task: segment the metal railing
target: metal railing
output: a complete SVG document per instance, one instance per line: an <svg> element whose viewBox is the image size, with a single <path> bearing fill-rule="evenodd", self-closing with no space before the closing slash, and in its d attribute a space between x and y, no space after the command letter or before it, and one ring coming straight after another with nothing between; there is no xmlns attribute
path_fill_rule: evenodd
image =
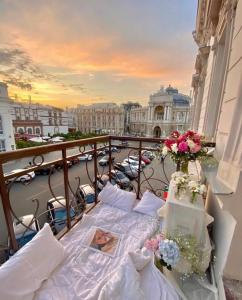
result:
<svg viewBox="0 0 242 300"><path fill-rule="evenodd" d="M54 215L56 208L52 205L45 203L49 209L40 209L40 202L38 198L33 196L32 200L36 206L33 213L33 217L28 224L24 223L17 212L13 208L11 196L11 192L18 178L23 175L29 176L28 184L32 182L30 172L37 172L48 168L48 188L52 198L52 204L55 202L58 206L65 209L65 227L59 234L58 238L60 238L74 226L82 217L83 211L87 212L93 208L98 202L98 194L99 192L98 181L105 173L109 180L112 181L114 164L113 159L113 147L117 148L119 153L125 148L125 154L128 159L132 156L136 156L138 161L137 168L137 175L132 182L131 187L136 193L138 200L146 188L160 196L162 192L169 183L169 176L166 169L167 164L163 158L161 161L161 165L155 166L154 165L146 169L142 168L142 151L151 151L157 154L156 157L160 158L160 150L159 145L165 140L158 138L130 137L122 136L101 136L99 137L65 142L18 150L11 152L0 153L0 192L2 204L9 240L9 246L13 251L17 251L19 247L14 229L13 221L15 220L25 228L23 236L30 230L35 223L46 215L50 218L49 222L52 227L58 220ZM92 163L87 159L83 162L85 166L79 168L82 173L75 177L74 183L77 184L75 190L70 182L70 178L69 163L78 160L85 155L92 155ZM31 157L31 161L26 169L13 173L4 173L4 164ZM81 194L79 186L86 175L90 185L94 191L94 200L91 204L87 205L85 200ZM63 178L64 196L56 196L52 182L54 176L54 171L57 167L63 170ZM99 152L106 150L108 158L106 167L100 167L98 160ZM46 161L46 155L58 152L59 156ZM76 153L68 155L68 151L74 148ZM34 196L34 187L31 191ZM122 182L117 182L122 187ZM159 168L159 174L155 173ZM156 144L155 148L152 144Z"/></svg>

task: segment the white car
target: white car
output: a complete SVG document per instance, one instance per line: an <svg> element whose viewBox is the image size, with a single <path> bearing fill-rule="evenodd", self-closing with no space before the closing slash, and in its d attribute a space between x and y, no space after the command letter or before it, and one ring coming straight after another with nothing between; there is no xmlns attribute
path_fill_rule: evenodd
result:
<svg viewBox="0 0 242 300"><path fill-rule="evenodd" d="M134 161L138 163L139 165L139 158L136 156L130 156L124 160L128 160L126 162L130 161ZM141 164L142 168L146 166L145 161L144 163L141 159Z"/></svg>
<svg viewBox="0 0 242 300"><path fill-rule="evenodd" d="M124 158L123 163L129 164L131 168L137 172L139 171L139 163L136 161L129 159L131 160L125 159ZM141 169L142 171L142 168Z"/></svg>
<svg viewBox="0 0 242 300"><path fill-rule="evenodd" d="M32 180L35 176L35 172L33 171L29 172L27 174L21 175L18 178L14 177L9 179L8 178L8 182L14 181L15 180L16 182L23 182ZM15 174L19 172L26 171L26 169L16 169L4 174L6 176ZM16 179L16 180L14 179L16 178Z"/></svg>
<svg viewBox="0 0 242 300"><path fill-rule="evenodd" d="M80 161L91 161L93 157L93 155L91 154L86 154L82 155L78 157Z"/></svg>

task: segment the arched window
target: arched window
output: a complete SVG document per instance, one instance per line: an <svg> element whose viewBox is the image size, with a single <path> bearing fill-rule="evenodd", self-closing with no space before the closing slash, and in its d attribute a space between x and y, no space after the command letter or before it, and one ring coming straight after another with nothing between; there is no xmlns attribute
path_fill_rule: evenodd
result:
<svg viewBox="0 0 242 300"><path fill-rule="evenodd" d="M37 127L35 130L36 135L37 134L40 134L40 128Z"/></svg>
<svg viewBox="0 0 242 300"><path fill-rule="evenodd" d="M163 120L164 118L164 107L161 105L160 105L156 107L155 110L155 119L158 120Z"/></svg>
<svg viewBox="0 0 242 300"><path fill-rule="evenodd" d="M33 133L32 128L28 128L27 131L28 134L32 134Z"/></svg>
<svg viewBox="0 0 242 300"><path fill-rule="evenodd" d="M18 133L23 134L24 132L23 128L19 128L18 131Z"/></svg>

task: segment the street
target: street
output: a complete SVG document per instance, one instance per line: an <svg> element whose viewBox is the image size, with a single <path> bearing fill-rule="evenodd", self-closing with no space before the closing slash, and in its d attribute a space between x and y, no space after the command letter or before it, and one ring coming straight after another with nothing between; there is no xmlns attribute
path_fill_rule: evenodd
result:
<svg viewBox="0 0 242 300"><path fill-rule="evenodd" d="M10 191L10 199L13 210L18 217L29 214L34 214L36 207L36 203L31 200L38 199L39 203L38 215L47 210L46 209L47 201L52 197L48 183L48 175L38 175L27 185L20 183L14 183ZM147 165L142 172L140 181L141 185L141 191L142 193L147 189L151 189L158 190L164 186L159 180L166 181L162 168L162 164L158 158L155 158L150 165ZM81 184L91 184L86 171L86 162L83 161L74 165L68 169L68 176L70 185L75 193L79 181L74 178L79 176ZM51 187L56 196L65 196L64 191L63 170L61 169L56 171L51 177ZM0 243L6 243L7 233L2 207L0 207ZM112 154L115 158L115 162L120 162L129 155L137 155L137 151L129 149L121 149L120 153L113 152ZM94 177L94 160L87 162L87 168L90 177L92 181ZM165 163L165 167L168 177L174 169L173 165L169 160ZM108 166L102 167L98 166L98 172L101 174L108 172ZM39 220L42 225L46 220L46 213ZM133 181L134 191L137 191L137 182ZM99 156L98 161L102 158ZM145 179L149 179L149 181L145 181ZM71 192L70 194L69 193L71 199Z"/></svg>

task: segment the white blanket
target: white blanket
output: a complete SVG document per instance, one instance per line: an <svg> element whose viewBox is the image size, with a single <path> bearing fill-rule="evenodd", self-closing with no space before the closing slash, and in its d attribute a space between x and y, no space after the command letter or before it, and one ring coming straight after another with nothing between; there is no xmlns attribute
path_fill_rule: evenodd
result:
<svg viewBox="0 0 242 300"><path fill-rule="evenodd" d="M145 240L155 233L159 225L158 221L152 217L133 212L129 213L119 209L103 204L93 210L90 215L85 215L80 223L79 223L61 240L68 255L64 262L55 271L49 279L45 282L37 293L35 299L40 300L94 300L90 294L98 287L103 286L108 280L113 272L118 270L128 252L132 252L142 247ZM115 257L111 257L98 251L94 251L84 245L87 237L94 228L91 226L101 227L116 233L122 237L116 252ZM131 277L135 278L135 270L131 271L133 266L126 264L130 271ZM48 255L48 248L45 254L43 255ZM130 298L119 298L127 300ZM170 300L177 299L170 297ZM156 298L159 299L169 299L167 298ZM124 269L121 273L126 273ZM149 275L152 279L151 271ZM146 299L154 299L152 298L143 298Z"/></svg>
<svg viewBox="0 0 242 300"><path fill-rule="evenodd" d="M156 268L153 263L153 256L151 256L142 249L142 251L132 252L127 254L119 268L113 272L91 292L89 300L165 300L178 300L180 299L173 287L169 284L165 278Z"/></svg>

